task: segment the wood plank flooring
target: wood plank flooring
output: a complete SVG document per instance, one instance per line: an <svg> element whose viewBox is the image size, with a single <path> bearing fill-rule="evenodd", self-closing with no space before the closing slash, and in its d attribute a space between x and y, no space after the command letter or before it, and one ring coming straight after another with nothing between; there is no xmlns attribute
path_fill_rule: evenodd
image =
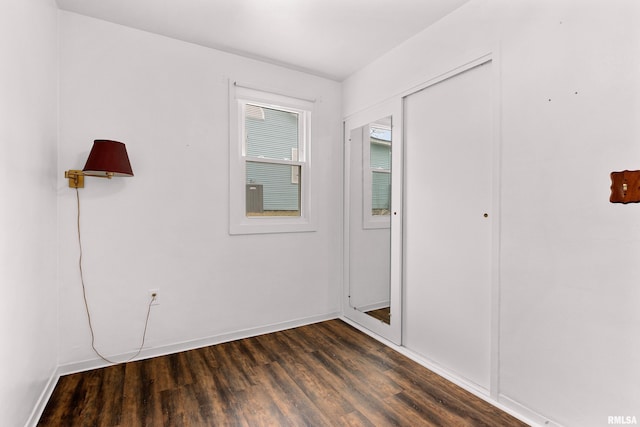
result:
<svg viewBox="0 0 640 427"><path fill-rule="evenodd" d="M390 311L390 307L386 307L384 308L368 311L365 313L387 324L390 324L390 319L391 315Z"/></svg>
<svg viewBox="0 0 640 427"><path fill-rule="evenodd" d="M151 359L123 364L61 377L41 418L38 426L347 426L522 426L526 425L339 320L332 320L307 326Z"/></svg>

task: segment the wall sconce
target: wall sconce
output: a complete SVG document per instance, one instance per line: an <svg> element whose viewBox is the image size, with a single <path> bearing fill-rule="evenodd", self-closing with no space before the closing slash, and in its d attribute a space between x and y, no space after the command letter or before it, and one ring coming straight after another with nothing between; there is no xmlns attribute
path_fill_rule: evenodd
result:
<svg viewBox="0 0 640 427"><path fill-rule="evenodd" d="M134 176L132 170L124 143L108 140L95 140L92 148L83 170L71 170L65 171L65 178L69 179L69 188L84 188L84 177L88 176L112 179L113 176Z"/></svg>
<svg viewBox="0 0 640 427"><path fill-rule="evenodd" d="M111 364L119 363L104 356L95 346L95 335L92 324L88 302L83 270L83 253L80 222L80 197L78 188L84 188L84 176L90 176L110 179L115 176L133 176L132 170L124 143L110 140L95 140L83 170L65 170L65 178L69 179L69 188L76 188L77 212L77 234L79 250L78 264L84 304L91 336L91 346L94 352L104 361ZM147 313L142 338L142 342L137 352L123 363L130 361L137 357L144 347L148 323L152 305L157 299L157 290L150 294L150 300L147 307Z"/></svg>

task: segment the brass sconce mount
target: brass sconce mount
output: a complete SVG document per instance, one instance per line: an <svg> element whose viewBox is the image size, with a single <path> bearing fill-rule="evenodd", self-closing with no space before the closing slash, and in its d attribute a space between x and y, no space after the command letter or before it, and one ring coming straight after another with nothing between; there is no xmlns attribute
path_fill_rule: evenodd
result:
<svg viewBox="0 0 640 427"><path fill-rule="evenodd" d="M65 178L69 179L69 188L84 188L84 173L80 170L69 170L65 172Z"/></svg>
<svg viewBox="0 0 640 427"><path fill-rule="evenodd" d="M65 172L65 178L69 179L69 188L84 188L84 177L87 176L102 178L106 178L111 179L115 174L111 172L107 172L103 175L92 174L88 174L83 171L79 170L69 170Z"/></svg>

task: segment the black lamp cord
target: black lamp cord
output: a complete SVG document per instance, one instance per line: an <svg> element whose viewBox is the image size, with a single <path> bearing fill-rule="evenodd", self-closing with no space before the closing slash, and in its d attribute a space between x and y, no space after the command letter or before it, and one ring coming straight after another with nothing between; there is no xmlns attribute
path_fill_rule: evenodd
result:
<svg viewBox="0 0 640 427"><path fill-rule="evenodd" d="M111 364L125 363L129 362L138 356L144 347L151 307L157 296L152 296L152 297L148 304L141 344L137 352L130 358L122 362L113 361L102 355L95 347L95 337L87 298L82 263L83 256L80 221L80 200L78 188L75 188L76 192L77 208L77 230L79 250L79 260L78 262L83 295L84 304L87 316L91 337L91 346L94 352L104 361Z"/></svg>

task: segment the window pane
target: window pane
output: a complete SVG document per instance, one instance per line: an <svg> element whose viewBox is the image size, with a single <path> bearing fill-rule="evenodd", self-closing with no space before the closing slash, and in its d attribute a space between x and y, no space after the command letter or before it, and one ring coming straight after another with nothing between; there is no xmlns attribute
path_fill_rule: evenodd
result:
<svg viewBox="0 0 640 427"><path fill-rule="evenodd" d="M256 162L246 162L246 216L300 216L300 198L301 166L296 166Z"/></svg>
<svg viewBox="0 0 640 427"><path fill-rule="evenodd" d="M371 168L390 170L391 168L391 130L387 129L378 128L371 126L370 129L370 164Z"/></svg>
<svg viewBox="0 0 640 427"><path fill-rule="evenodd" d="M263 157L273 159L284 159L297 161L298 143L298 126L299 114L247 104L245 110L246 154L252 157Z"/></svg>
<svg viewBox="0 0 640 427"><path fill-rule="evenodd" d="M391 130L387 128L382 128L370 126L370 166L372 170L372 216L390 215L390 211L391 175L390 176L391 162Z"/></svg>
<svg viewBox="0 0 640 427"><path fill-rule="evenodd" d="M372 215L390 215L390 204L391 182L391 174L387 172L374 172L372 174Z"/></svg>
<svg viewBox="0 0 640 427"><path fill-rule="evenodd" d="M370 149L370 164L372 168L386 170L391 170L391 145L384 145L372 142Z"/></svg>

